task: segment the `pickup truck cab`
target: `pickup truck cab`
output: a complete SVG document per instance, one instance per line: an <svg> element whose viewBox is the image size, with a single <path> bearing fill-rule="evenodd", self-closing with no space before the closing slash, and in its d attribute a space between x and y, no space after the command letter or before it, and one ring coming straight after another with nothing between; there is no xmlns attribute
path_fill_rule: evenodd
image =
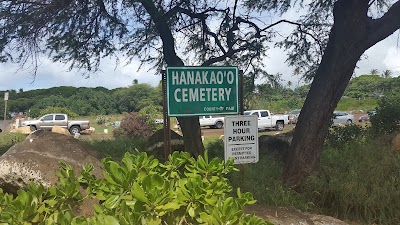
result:
<svg viewBox="0 0 400 225"><path fill-rule="evenodd" d="M254 115L258 117L258 130L262 130L270 128L274 128L279 131L283 130L285 125L289 124L289 115L274 115L268 110L250 110L244 112L244 115Z"/></svg>
<svg viewBox="0 0 400 225"><path fill-rule="evenodd" d="M224 117L214 117L210 115L206 115L208 116L200 116L199 118L199 122L201 127L208 126L211 128L221 129L223 127L224 123Z"/></svg>
<svg viewBox="0 0 400 225"><path fill-rule="evenodd" d="M67 114L47 114L43 116L36 120L29 120L23 121L22 126L29 126L31 130L32 131L40 129L45 130L50 130L55 126L63 127L64 128L70 131L71 135L72 134L80 133L81 130L89 129L90 125L89 121L84 121L68 120L68 118Z"/></svg>

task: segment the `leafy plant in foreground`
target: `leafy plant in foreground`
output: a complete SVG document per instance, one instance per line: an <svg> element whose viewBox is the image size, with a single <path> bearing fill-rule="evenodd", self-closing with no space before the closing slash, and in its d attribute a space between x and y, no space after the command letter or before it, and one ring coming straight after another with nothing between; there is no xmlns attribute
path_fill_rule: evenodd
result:
<svg viewBox="0 0 400 225"><path fill-rule="evenodd" d="M250 193L243 193L238 189L236 198L230 196L232 189L225 175L235 170L232 161L224 162L220 159L216 158L209 160L207 154L203 157L201 156L196 160L187 153L174 152L164 164L160 163L157 159L144 153L131 154L127 152L119 164L110 158L102 159L104 179L96 179L91 172L93 168L90 164L86 166L77 178L71 166L61 162L61 169L57 174L60 182L55 187L45 188L40 185L31 184L26 190L19 190L16 198L6 193L0 192L0 223L11 224L133 224L239 224L271 224L257 217L243 213L242 206L256 202ZM98 199L100 203L94 205L95 216L88 218L76 214L75 208L88 198ZM80 187L86 187L86 195L81 194Z"/></svg>

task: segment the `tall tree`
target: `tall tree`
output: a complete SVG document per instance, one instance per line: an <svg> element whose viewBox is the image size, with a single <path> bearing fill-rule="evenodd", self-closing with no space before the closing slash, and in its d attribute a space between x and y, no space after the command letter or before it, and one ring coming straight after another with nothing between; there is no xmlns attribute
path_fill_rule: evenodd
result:
<svg viewBox="0 0 400 225"><path fill-rule="evenodd" d="M312 83L300 115L290 147L290 155L284 176L287 184L295 186L300 185L312 171L318 169L323 145L330 123L331 116L348 84L356 65L362 54L368 49L400 28L400 1L370 0L316 0L306 4L302 1L274 1L270 0L256 1L249 0L248 5L254 8L273 9L285 12L297 2L308 8L308 13L294 23L300 24L292 35L287 38L281 45L291 50L288 61L292 65L303 68L307 68L306 77L314 79ZM316 46L318 50L314 51L312 46Z"/></svg>
<svg viewBox="0 0 400 225"><path fill-rule="evenodd" d="M0 45L1 52L0 57L2 61L10 60L24 62L31 58L38 58L42 52L46 52L55 61L69 63L71 68L85 69L89 71L97 71L102 59L122 53L130 60L139 57L142 63L150 63L160 71L166 66L200 65L204 66L215 65L237 65L246 72L253 74L253 80L260 76L263 67L262 58L267 48L263 43L273 35L270 31L272 26L258 27L259 20L253 18L250 12L239 10L239 1L205 1L183 0L158 1L144 0L100 0L68 1L50 0L42 1L4 0L0 5L0 26L1 30ZM185 149L192 152L195 156L202 153L204 149L201 139L198 117L183 117L178 119L184 136Z"/></svg>
<svg viewBox="0 0 400 225"><path fill-rule="evenodd" d="M384 70L382 74L382 77L387 78L391 78L393 73L392 71L387 69L388 70Z"/></svg>
<svg viewBox="0 0 400 225"><path fill-rule="evenodd" d="M378 69L372 69L370 72L371 75L378 75L379 73Z"/></svg>

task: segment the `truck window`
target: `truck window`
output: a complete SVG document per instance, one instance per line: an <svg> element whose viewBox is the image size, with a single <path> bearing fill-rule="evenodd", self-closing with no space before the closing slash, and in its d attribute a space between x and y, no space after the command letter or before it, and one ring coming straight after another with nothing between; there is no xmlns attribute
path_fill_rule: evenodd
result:
<svg viewBox="0 0 400 225"><path fill-rule="evenodd" d="M43 118L44 121L49 121L53 120L53 115L48 115L44 117Z"/></svg>
<svg viewBox="0 0 400 225"><path fill-rule="evenodd" d="M55 115L55 119L56 121L59 120L65 120L65 116L63 115Z"/></svg>
<svg viewBox="0 0 400 225"><path fill-rule="evenodd" d="M261 116L262 117L268 117L269 116L268 111L262 111L260 112Z"/></svg>
<svg viewBox="0 0 400 225"><path fill-rule="evenodd" d="M259 116L258 112L254 112L250 115L256 115L258 118Z"/></svg>

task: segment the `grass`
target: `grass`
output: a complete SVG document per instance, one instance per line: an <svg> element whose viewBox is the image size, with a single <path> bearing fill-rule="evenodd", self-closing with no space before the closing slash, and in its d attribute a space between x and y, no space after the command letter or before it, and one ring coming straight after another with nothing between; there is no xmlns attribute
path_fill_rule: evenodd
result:
<svg viewBox="0 0 400 225"><path fill-rule="evenodd" d="M26 135L19 133L11 133L7 132L5 133L0 133L0 155L4 154L7 150L15 144L25 140L26 136Z"/></svg>
<svg viewBox="0 0 400 225"><path fill-rule="evenodd" d="M137 139L121 138L117 139L111 138L109 139L91 139L83 140L85 143L89 145L89 147L97 151L102 153L107 156L110 156L114 159L118 161L123 157L126 152L134 153L137 150L141 151L144 149L145 141L144 139Z"/></svg>
<svg viewBox="0 0 400 225"><path fill-rule="evenodd" d="M260 162L253 164L237 165L239 172L227 175L235 189L240 187L242 191L247 191L252 193L259 203L272 206L289 207L294 207L301 210L328 215L347 220L359 221L364 224L378 224L395 225L400 224L400 154L390 149L381 137L369 139L363 142L347 142L337 148L325 147L321 161L321 169L306 182L300 193L285 187L281 181L281 175L284 168L283 163L271 157L260 155ZM223 142L214 137L210 137L205 140L205 147L209 152L209 156L223 158L224 151Z"/></svg>

